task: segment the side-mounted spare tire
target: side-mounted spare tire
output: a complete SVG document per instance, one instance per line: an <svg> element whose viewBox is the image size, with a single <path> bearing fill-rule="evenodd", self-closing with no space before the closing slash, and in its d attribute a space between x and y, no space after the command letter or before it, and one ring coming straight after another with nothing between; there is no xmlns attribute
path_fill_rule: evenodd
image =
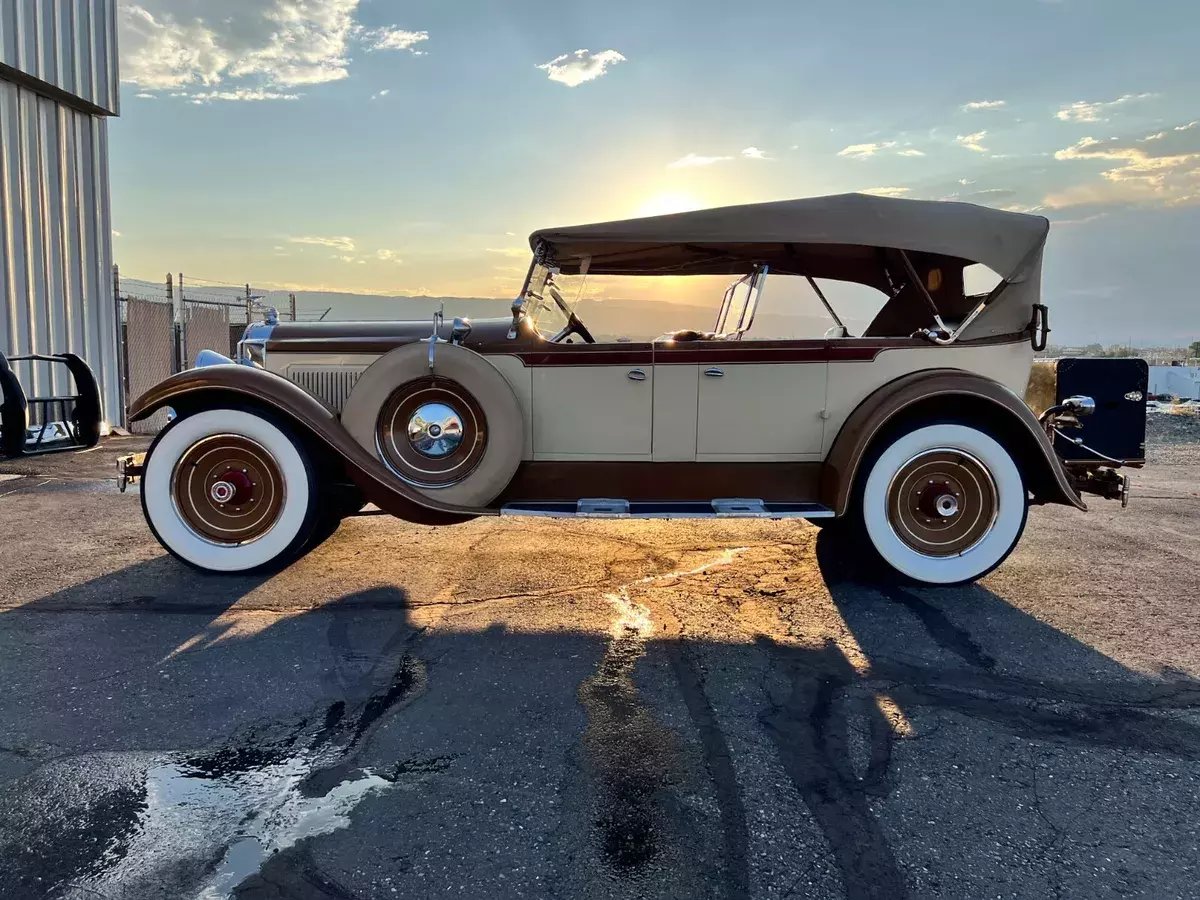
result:
<svg viewBox="0 0 1200 900"><path fill-rule="evenodd" d="M523 456L525 429L523 415L516 396L503 376L480 355L453 344L439 344L435 349L434 371L430 372L428 343L414 343L394 349L373 363L358 379L343 409L341 420L348 433L402 480L433 499L462 506L483 507L496 498L511 480Z"/></svg>

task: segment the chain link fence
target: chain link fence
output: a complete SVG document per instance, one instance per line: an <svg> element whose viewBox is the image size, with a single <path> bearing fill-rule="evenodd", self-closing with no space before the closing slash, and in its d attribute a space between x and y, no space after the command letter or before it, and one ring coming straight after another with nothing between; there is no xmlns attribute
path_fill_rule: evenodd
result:
<svg viewBox="0 0 1200 900"><path fill-rule="evenodd" d="M170 278L163 284L131 280L121 281L117 286L117 307L124 394L128 403L170 375L195 366L198 354L205 348L232 357L254 310L261 307L262 295L256 297L247 286L244 291L231 285L218 284L184 288L181 281L175 285ZM138 423L126 423L133 433L155 434L167 424L166 411L161 411Z"/></svg>

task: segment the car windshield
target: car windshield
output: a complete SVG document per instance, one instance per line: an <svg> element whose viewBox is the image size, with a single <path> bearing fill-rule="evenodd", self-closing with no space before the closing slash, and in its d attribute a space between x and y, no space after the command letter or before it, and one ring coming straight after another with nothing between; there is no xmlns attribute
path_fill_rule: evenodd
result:
<svg viewBox="0 0 1200 900"><path fill-rule="evenodd" d="M569 317L583 292L575 292L575 296L564 296L562 287L556 284L557 270L539 263L534 266L523 296L526 315L531 324L544 336L551 337L558 334L568 326ZM555 294L562 300L561 306L555 298Z"/></svg>

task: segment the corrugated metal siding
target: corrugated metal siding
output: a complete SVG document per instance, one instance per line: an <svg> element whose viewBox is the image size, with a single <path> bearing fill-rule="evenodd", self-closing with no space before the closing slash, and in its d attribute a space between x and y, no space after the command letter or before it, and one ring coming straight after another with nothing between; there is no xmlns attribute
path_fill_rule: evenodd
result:
<svg viewBox="0 0 1200 900"><path fill-rule="evenodd" d="M119 76L116 31L117 0L0 0L0 62L79 97L115 115L119 113Z"/></svg>
<svg viewBox="0 0 1200 900"><path fill-rule="evenodd" d="M107 118L83 114L0 78L0 350L11 353L77 353L89 362L100 384L106 418L113 423L122 420L114 303L111 278L111 229L108 190ZM64 367L42 363L15 367L28 394L70 393L71 383Z"/></svg>

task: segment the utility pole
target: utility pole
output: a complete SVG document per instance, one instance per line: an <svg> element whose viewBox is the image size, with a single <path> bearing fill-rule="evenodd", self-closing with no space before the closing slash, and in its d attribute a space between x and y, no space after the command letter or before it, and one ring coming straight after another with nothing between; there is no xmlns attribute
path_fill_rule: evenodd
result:
<svg viewBox="0 0 1200 900"><path fill-rule="evenodd" d="M171 273L167 273L166 278L166 296L169 302L173 303L173 277Z"/></svg>
<svg viewBox="0 0 1200 900"><path fill-rule="evenodd" d="M291 321L294 322L297 320L296 299L295 293L290 293L289 296Z"/></svg>
<svg viewBox="0 0 1200 900"><path fill-rule="evenodd" d="M245 300L246 306L247 324L253 323L253 302L250 285L247 283L245 286Z"/></svg>

